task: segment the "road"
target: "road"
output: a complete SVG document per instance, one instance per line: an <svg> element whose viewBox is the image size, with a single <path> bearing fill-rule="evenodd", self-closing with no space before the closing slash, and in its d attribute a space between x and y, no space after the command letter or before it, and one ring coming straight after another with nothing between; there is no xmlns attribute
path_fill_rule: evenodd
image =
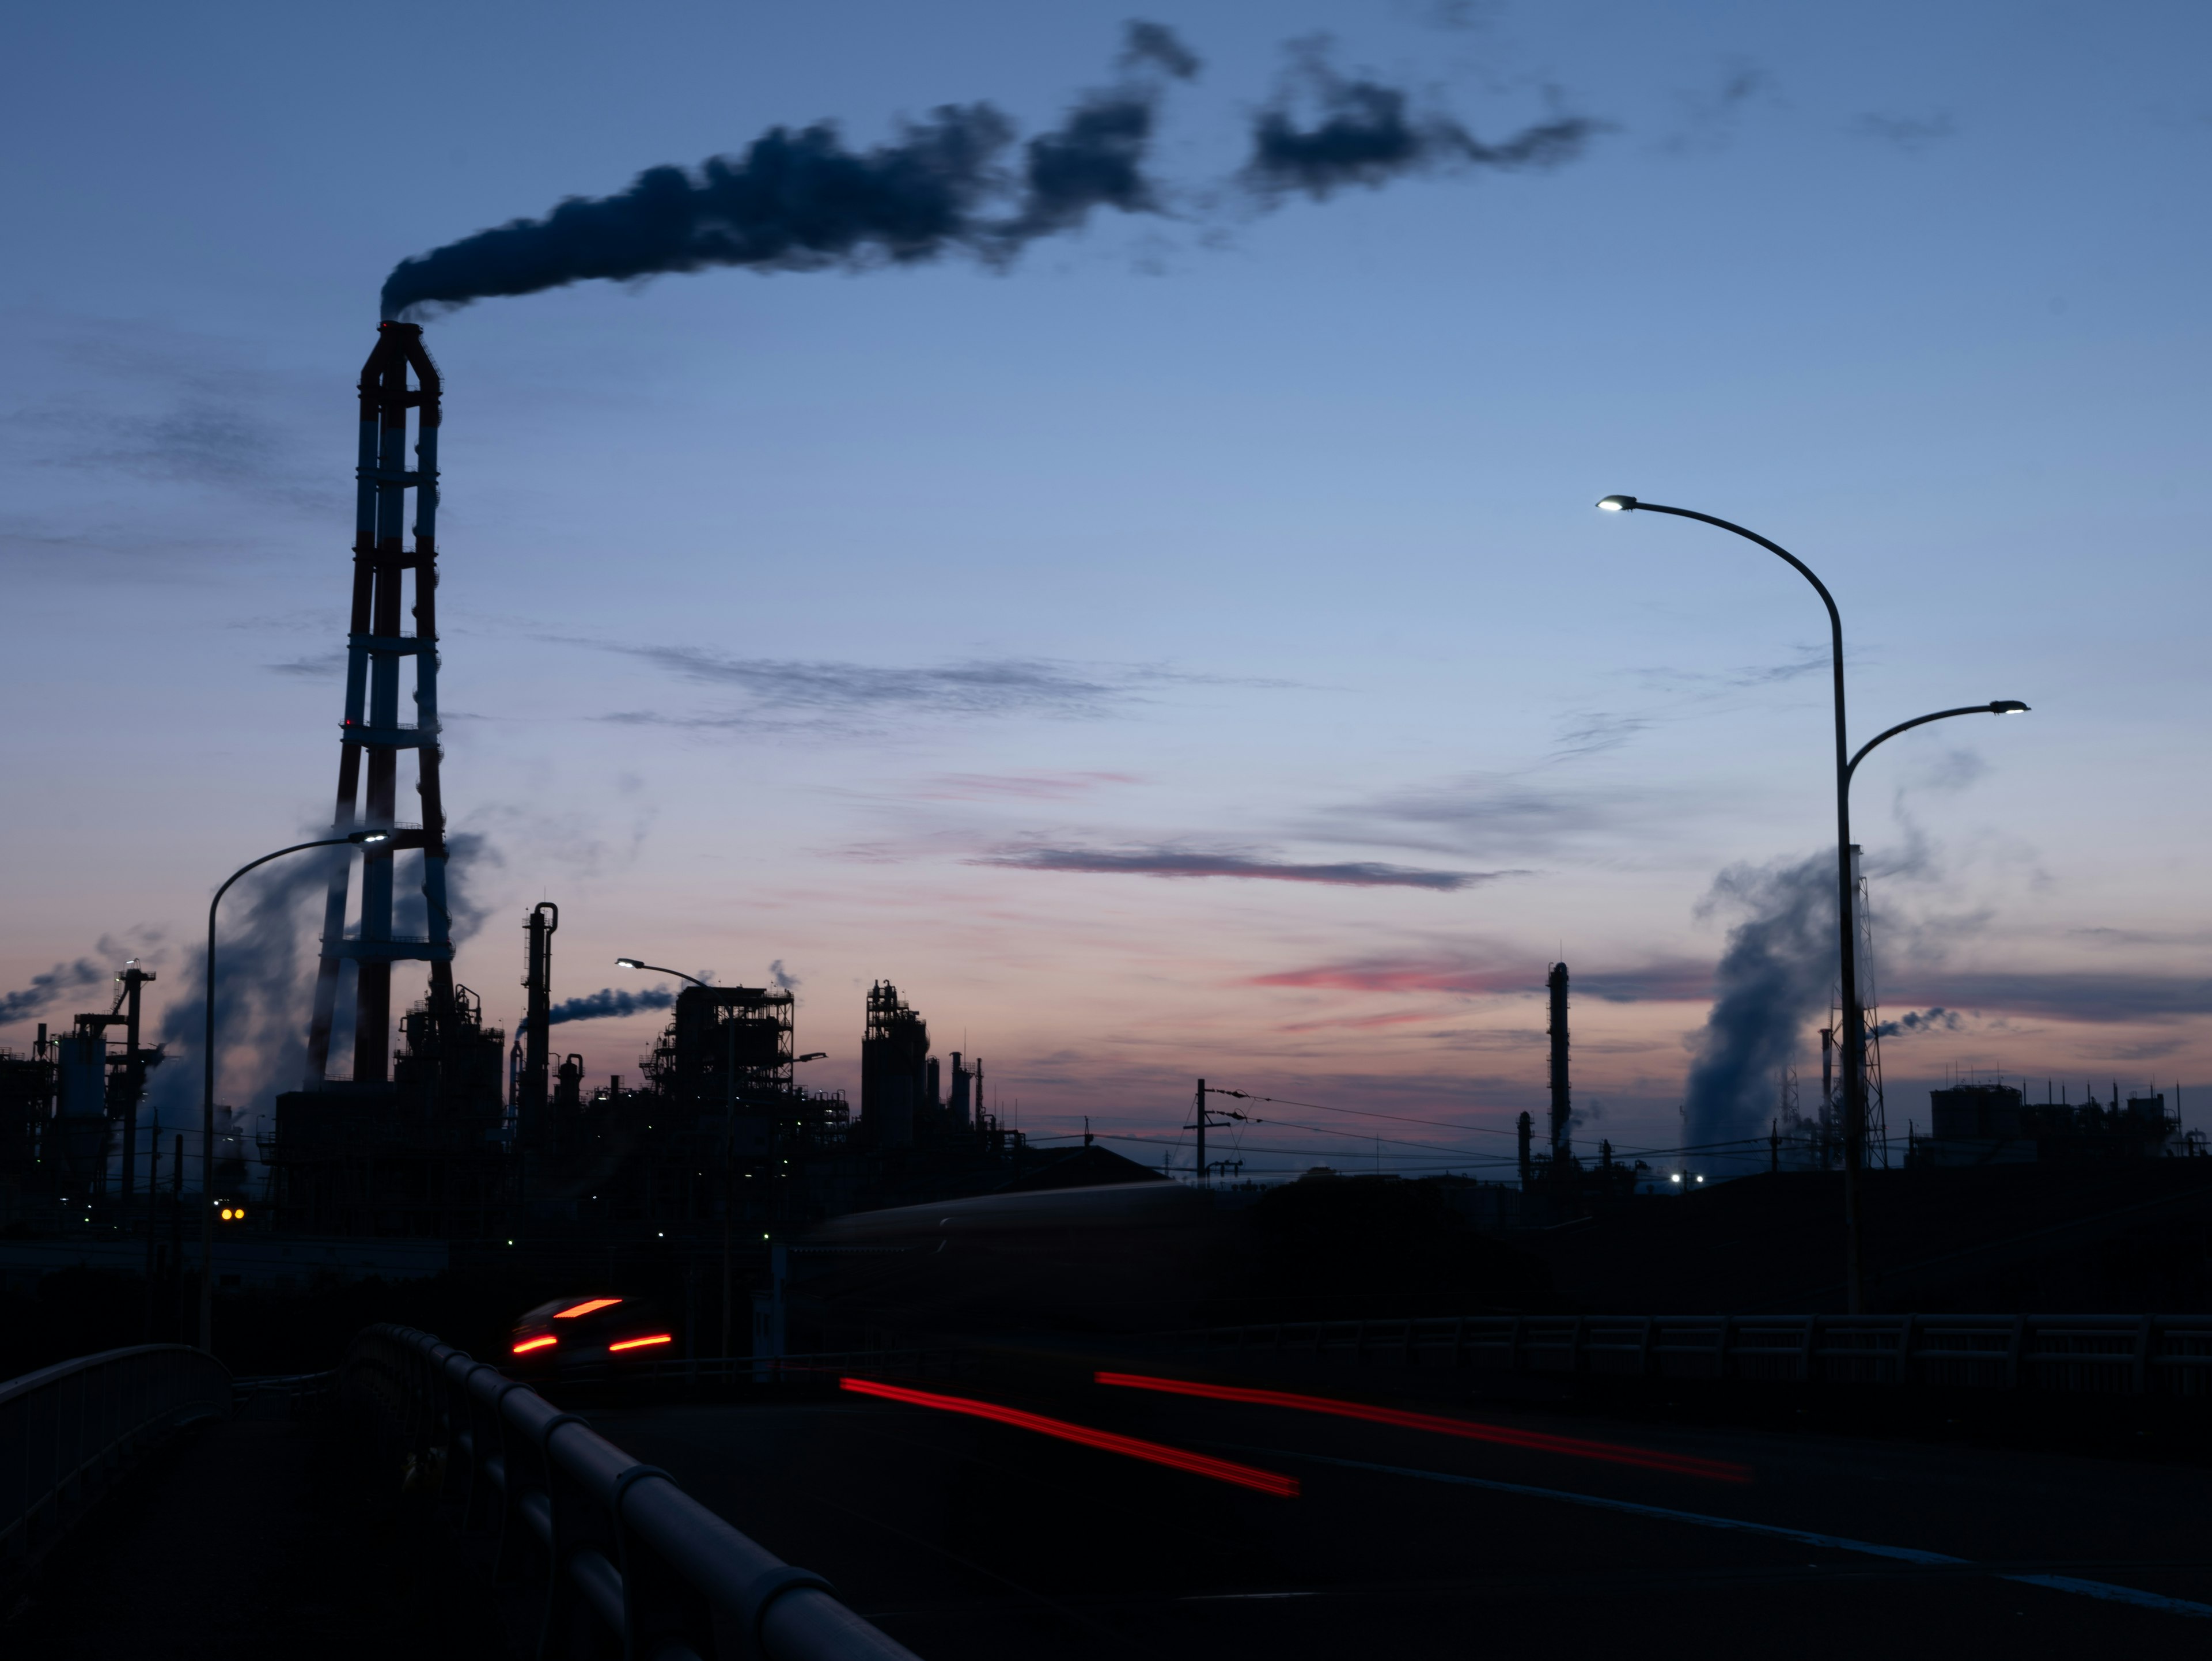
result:
<svg viewBox="0 0 2212 1661"><path fill-rule="evenodd" d="M778 1554L828 1576L848 1601L930 1661L1068 1656L1457 1656L1501 1641L1575 1657L1625 1643L1663 1654L1728 1651L1819 1657L2212 1653L2212 1528L2203 1473L2180 1466L1722 1428L1681 1429L1470 1409L1449 1415L1536 1446L1247 1402L1200 1399L1073 1380L1057 1387L915 1381L920 1390L1010 1407L1296 1479L1290 1498L956 1411L865 1396L591 1412L593 1425ZM1608 1448L1545 1446L1547 1435Z"/></svg>

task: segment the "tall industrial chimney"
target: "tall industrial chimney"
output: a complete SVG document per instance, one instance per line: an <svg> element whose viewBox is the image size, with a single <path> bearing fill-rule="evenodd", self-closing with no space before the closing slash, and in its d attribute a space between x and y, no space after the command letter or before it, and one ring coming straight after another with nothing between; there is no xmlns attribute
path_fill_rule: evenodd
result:
<svg viewBox="0 0 2212 1661"><path fill-rule="evenodd" d="M1562 1160L1568 1152L1571 1110L1568 1008L1569 970L1563 962L1553 964L1549 974L1550 1102L1549 1122L1553 1159Z"/></svg>
<svg viewBox="0 0 2212 1661"><path fill-rule="evenodd" d="M441 380L415 324L386 321L362 371L351 618L333 836L365 827L391 830L390 840L363 849L358 928L347 933L350 860L337 865L328 892L307 1069L307 1088L319 1088L325 1080L341 964L351 959L358 973L352 1074L356 1082L383 1082L390 1076L392 964L405 959L428 962L430 1011L442 1017L454 1009L444 818L439 773L434 532ZM420 850L427 933L418 940L392 936L394 855L399 849ZM416 753L422 824L401 829L396 822L398 757L404 750ZM412 660L414 721L401 721L400 669ZM408 492L416 491L412 550L406 547ZM414 467L408 466L409 411L415 411ZM405 604L408 573L413 574L411 612Z"/></svg>
<svg viewBox="0 0 2212 1661"><path fill-rule="evenodd" d="M515 1106L517 1140L524 1147L533 1147L548 1139L547 1111L549 1098L550 978L551 936L558 928L558 906L549 900L538 903L526 916L526 971L523 984L527 994L523 1065Z"/></svg>

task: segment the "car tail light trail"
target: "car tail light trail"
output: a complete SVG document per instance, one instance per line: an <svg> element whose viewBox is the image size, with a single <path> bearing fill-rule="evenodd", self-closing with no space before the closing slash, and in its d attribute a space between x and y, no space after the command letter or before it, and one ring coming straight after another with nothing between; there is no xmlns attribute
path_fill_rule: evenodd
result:
<svg viewBox="0 0 2212 1661"><path fill-rule="evenodd" d="M985 1419L1081 1445L1196 1474L1285 1499L1299 1496L1297 1478L1216 1457L974 1399L946 1396L864 1378L844 1377L839 1380L842 1390Z"/></svg>

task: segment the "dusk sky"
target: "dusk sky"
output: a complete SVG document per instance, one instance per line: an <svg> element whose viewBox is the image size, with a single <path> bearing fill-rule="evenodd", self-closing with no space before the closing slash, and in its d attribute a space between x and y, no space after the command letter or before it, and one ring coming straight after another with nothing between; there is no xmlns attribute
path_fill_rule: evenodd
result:
<svg viewBox="0 0 2212 1661"><path fill-rule="evenodd" d="M1931 709L2020 697L2031 716L1950 721L1886 745L1858 782L1880 993L1893 1134L1954 1069L2183 1094L2185 1123L2212 1127L2212 878L2205 869L2208 344L2212 12L2174 4L1174 3L1146 9L1203 67L1162 80L1149 210L1104 210L994 261L969 251L866 271L712 270L489 300L424 320L446 381L441 552L447 800L470 921L456 972L513 1029L527 905L556 900L556 997L666 984L614 968L619 952L728 982L793 981L807 1083L856 1092L865 989L890 978L1035 1135L1097 1129L1155 1165L1186 1123L1194 1076L1264 1095L1471 1128L1392 1125L1297 1110L1243 1136L1248 1170L1476 1168L1544 1098L1543 977L1560 957L1574 971L1577 1146L1669 1147L1731 928L1834 837L1825 618L1804 582L1758 548L1693 523L1593 510L1615 490L1735 519L1792 548L1835 590L1847 630L1854 741ZM98 1005L125 956L154 963L153 1007L193 1031L206 898L236 865L327 825L342 697L358 373L397 261L824 119L865 149L942 106L988 100L1030 137L1117 79L1130 9L1089 3L164 5L86 3L19 15L6 60L1 551L9 593L0 1045ZM1406 91L1415 121L1494 147L1323 191L1270 183L1250 167L1255 120L1327 119L1328 75ZM225 1050L220 1098L259 1108L297 1078L318 926L305 873L293 986ZM555 1050L632 1077L661 1016L561 1025ZM197 1101L198 1054L179 1044L155 1081L165 1124ZM1514 136L1579 119L1580 145L1514 166ZM1809 1105L1820 1068L1809 1014L1793 1049Z"/></svg>

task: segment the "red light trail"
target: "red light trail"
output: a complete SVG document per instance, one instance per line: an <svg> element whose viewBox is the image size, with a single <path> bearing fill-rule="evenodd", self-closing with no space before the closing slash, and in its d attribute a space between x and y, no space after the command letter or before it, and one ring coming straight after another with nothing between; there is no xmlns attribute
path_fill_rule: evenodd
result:
<svg viewBox="0 0 2212 1661"><path fill-rule="evenodd" d="M1506 1445L1731 1482L1748 1482L1753 1472L1743 1465L1613 1444L1570 1438L1453 1418L1282 1391L1212 1384L1143 1375L1098 1371L1093 1377L1101 1384L1253 1405L1291 1409Z"/></svg>
<svg viewBox="0 0 2212 1661"><path fill-rule="evenodd" d="M608 1346L611 1354L673 1342L672 1334L664 1333L613 1342Z"/></svg>
<svg viewBox="0 0 2212 1661"><path fill-rule="evenodd" d="M512 1351L517 1355L557 1344L558 1339L553 1335L548 1335L526 1339L513 1345Z"/></svg>
<svg viewBox="0 0 2212 1661"><path fill-rule="evenodd" d="M1300 1488L1297 1478L1218 1458L981 1401L938 1394L863 1378L845 1376L839 1380L842 1390L976 1417L1224 1482L1284 1499L1298 1497Z"/></svg>

